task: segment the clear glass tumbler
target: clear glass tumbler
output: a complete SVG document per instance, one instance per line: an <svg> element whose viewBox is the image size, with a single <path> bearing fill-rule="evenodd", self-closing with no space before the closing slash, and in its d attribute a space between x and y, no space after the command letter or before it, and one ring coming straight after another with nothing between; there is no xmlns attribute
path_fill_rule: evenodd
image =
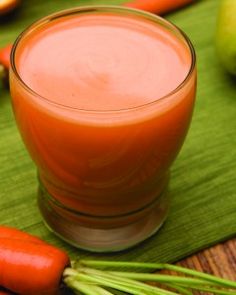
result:
<svg viewBox="0 0 236 295"><path fill-rule="evenodd" d="M10 85L14 112L18 127L28 150L37 167L39 184L38 197L39 208L46 224L54 233L75 246L92 251L117 251L131 247L153 235L161 227L168 213L169 201L168 194L169 170L183 143L191 121L196 89L196 74L194 49L186 35L171 23L157 16L136 10L109 6L80 7L51 15L33 24L22 33L15 42L11 57ZM174 46L182 46L187 62L187 74L174 89L162 96L137 106L103 110L80 108L52 101L49 94L46 98L30 86L21 75L21 67L25 66L20 62L22 49L45 28L57 22L80 17L85 15L125 17L157 27L174 40ZM172 75L179 75L173 69ZM27 50L31 50L30 45ZM50 75L54 75L53 70Z"/></svg>

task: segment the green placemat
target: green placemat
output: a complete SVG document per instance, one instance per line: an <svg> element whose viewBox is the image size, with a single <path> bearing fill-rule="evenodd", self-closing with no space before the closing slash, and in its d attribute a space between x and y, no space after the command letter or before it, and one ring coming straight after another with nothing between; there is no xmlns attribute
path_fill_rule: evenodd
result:
<svg viewBox="0 0 236 295"><path fill-rule="evenodd" d="M236 141L236 84L219 66L214 49L214 36L216 17L219 1L213 0L205 0L174 13L167 17L187 33L195 46L198 58L198 70L199 74L198 91L195 111L190 131L184 146L172 169L171 194L172 202L170 215L165 224L156 236L129 251L106 255L106 257L121 259L152 261L175 261L208 246L233 236L236 232L236 155L235 151ZM73 256L77 254L81 256L94 255L71 247L56 237L44 227L36 203L36 177L35 168L23 145L15 125L8 91L0 87L0 224L6 224L14 226L40 236L48 241L65 248ZM33 21L54 11L82 4L121 4L123 0L109 1L76 1L52 0L48 1L36 0L25 0L15 15L0 22L0 46L13 41L22 30Z"/></svg>

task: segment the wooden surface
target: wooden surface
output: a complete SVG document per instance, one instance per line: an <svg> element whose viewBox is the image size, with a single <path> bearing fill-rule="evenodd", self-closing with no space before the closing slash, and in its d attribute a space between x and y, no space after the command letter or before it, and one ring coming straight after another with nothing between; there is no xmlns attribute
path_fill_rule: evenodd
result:
<svg viewBox="0 0 236 295"><path fill-rule="evenodd" d="M223 243L218 244L213 247L204 250L179 262L178 264L183 266L201 271L207 273L213 274L217 276L233 280L236 281L236 238L230 240Z"/></svg>
<svg viewBox="0 0 236 295"><path fill-rule="evenodd" d="M180 261L176 264L184 267L200 271L206 273L214 275L219 277L236 281L236 238L232 239L201 251ZM208 294L212 293L200 292L195 292L196 295L199 294L203 295ZM163 271L163 273L172 274L174 272L169 271Z"/></svg>

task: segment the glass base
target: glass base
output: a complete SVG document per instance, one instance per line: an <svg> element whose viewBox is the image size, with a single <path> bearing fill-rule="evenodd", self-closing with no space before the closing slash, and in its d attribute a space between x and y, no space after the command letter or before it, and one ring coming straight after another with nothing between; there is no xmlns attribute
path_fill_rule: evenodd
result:
<svg viewBox="0 0 236 295"><path fill-rule="evenodd" d="M78 248L95 252L111 252L124 250L133 246L141 242L155 234L162 225L167 217L169 205L169 201L167 189L150 204L139 210L132 213L109 217L94 216L77 212L65 207L52 197L48 193L40 183L38 193L38 205L47 227L54 233L67 242Z"/></svg>

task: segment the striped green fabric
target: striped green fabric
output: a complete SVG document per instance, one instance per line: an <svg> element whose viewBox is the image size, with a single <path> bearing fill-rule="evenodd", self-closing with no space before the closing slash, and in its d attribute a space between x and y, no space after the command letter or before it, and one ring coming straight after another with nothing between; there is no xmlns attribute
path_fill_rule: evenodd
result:
<svg viewBox="0 0 236 295"><path fill-rule="evenodd" d="M10 225L25 230L67 250L72 257L79 256L103 257L110 259L115 259L153 261L175 261L208 246L231 237L236 233L236 128L236 89L235 80L226 74L219 64L215 54L214 39L217 11L220 1L213 0L197 1L197 3L166 16L188 34L196 49L198 62L198 92L195 110L191 128L184 146L172 169L172 178L170 188L172 202L169 218L158 234L133 249L115 254L103 255L93 254L73 248L56 237L45 228L37 208L36 195L37 184L35 168L24 147L15 124L12 112L9 92L1 86L0 93L0 223ZM125 0L92 0L49 0L24 0L19 10L10 17L0 20L0 46L13 41L20 32L28 25L37 19L54 11L79 5L96 4L121 4Z"/></svg>

